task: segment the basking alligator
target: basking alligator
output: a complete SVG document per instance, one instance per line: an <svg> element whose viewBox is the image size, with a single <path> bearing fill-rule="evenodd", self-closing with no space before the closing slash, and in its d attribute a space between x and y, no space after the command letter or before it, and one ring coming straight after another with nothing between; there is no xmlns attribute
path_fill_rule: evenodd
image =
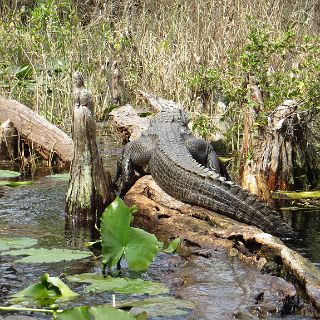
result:
<svg viewBox="0 0 320 320"><path fill-rule="evenodd" d="M217 156L210 144L201 139L195 138L187 127L187 116L181 109L165 109L156 115L149 129L143 133L139 139L128 143L124 148L118 166L115 183L119 188L119 193L124 194L136 180L135 172L144 173L149 172L161 188L174 197L188 203L204 207L239 221L256 226L267 232L277 235L285 235L291 233L290 227L282 221L280 214L261 201L255 196L224 177L220 173L220 167Z"/></svg>

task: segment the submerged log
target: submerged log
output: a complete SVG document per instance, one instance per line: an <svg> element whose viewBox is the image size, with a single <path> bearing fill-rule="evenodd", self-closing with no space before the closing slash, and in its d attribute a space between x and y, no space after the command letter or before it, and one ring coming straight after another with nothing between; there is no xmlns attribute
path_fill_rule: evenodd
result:
<svg viewBox="0 0 320 320"><path fill-rule="evenodd" d="M31 153L35 153L47 161L51 164L54 163L60 165L70 165L73 155L73 142L71 138L57 127L50 123L43 117L39 115L27 107L16 101L4 98L0 96L0 123L7 121L9 119L18 132L19 137L21 137L28 146Z"/></svg>
<svg viewBox="0 0 320 320"><path fill-rule="evenodd" d="M290 249L279 239L261 231L257 227L252 227L200 207L187 204L173 198L162 190L149 175L138 180L125 197L125 202L130 206L135 205L138 209L134 216L134 224L156 234L162 241L179 236L182 240L182 249L192 254L199 255L205 255L208 250L216 250L227 251L230 256L237 257L245 263L254 267L263 272L272 272L286 277L286 279L291 279L293 284L298 284L299 290L303 290L316 309L320 312L320 270L298 253Z"/></svg>
<svg viewBox="0 0 320 320"><path fill-rule="evenodd" d="M74 156L71 167L69 184L66 199L66 211L69 215L72 224L78 225L89 221L94 224L99 222L100 215L104 210L114 199L114 193L110 173L105 171L98 150L96 139L96 127L94 115L93 101L91 93L85 89L82 76L78 71L74 76L75 84L75 105L73 115Z"/></svg>

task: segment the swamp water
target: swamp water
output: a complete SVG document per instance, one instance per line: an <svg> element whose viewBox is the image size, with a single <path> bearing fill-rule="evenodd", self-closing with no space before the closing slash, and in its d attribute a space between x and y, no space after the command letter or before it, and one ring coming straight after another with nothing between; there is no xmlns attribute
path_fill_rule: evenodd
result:
<svg viewBox="0 0 320 320"><path fill-rule="evenodd" d="M168 293L149 301L148 319L170 319L174 320L185 319L230 319L234 318L245 319L281 319L278 311L283 307L282 299L273 288L283 285L284 291L289 290L282 279L261 274L244 265L236 259L220 252L212 251L207 259L201 256L185 259L176 254L159 254L146 273L129 272L124 264L121 277L130 277L161 282L168 288ZM85 249L83 243L91 240L90 233L83 230L68 230L65 225L65 214L64 209L67 180L49 176L35 179L33 184L15 188L3 187L0 196L0 237L29 237L39 240L36 247L53 248ZM68 262L37 264L15 263L16 257L0 256L0 305L10 305L9 296L38 281L39 277L46 272L58 278L61 274L73 275L87 272L101 272L101 260L90 258ZM306 214L303 210L300 217L296 212L291 215L293 223L299 230L299 221L305 223L304 219L310 219L310 228L301 230L301 239L297 238L292 245L315 263L319 264L320 256L319 229L320 231L319 215L316 211ZM85 284L68 282L69 287L80 294L76 300L59 304L62 309L74 306L108 304L112 304L112 292L84 293ZM132 295L116 294L116 302L135 299L141 300L149 298L147 295L131 294ZM119 150L105 148L109 152L104 160L114 169L116 154ZM51 315L37 314L26 314L33 319L51 319ZM11 319L19 319L18 314L0 312L0 317ZM310 319L302 316L287 316L287 319ZM264 292L264 301L260 302L258 298Z"/></svg>

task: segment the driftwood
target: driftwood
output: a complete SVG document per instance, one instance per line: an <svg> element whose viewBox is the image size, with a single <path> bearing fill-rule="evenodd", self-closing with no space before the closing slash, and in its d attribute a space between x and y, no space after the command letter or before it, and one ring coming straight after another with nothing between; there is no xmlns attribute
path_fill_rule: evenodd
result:
<svg viewBox="0 0 320 320"><path fill-rule="evenodd" d="M51 164L55 163L59 165L68 165L71 163L73 155L73 141L69 136L52 124L47 121L47 120L30 109L29 108L14 100L10 100L0 96L0 123L3 123L9 120L11 125L15 127L18 132L18 135L28 146L30 153L34 153ZM19 149L18 146L15 148Z"/></svg>
<svg viewBox="0 0 320 320"><path fill-rule="evenodd" d="M81 73L75 73L74 77L75 81L75 105L73 115L74 156L71 167L69 185L66 200L66 211L69 215L72 224L78 225L89 221L93 223L99 223L100 215L109 203L114 199L114 195L110 173L105 171L98 150L96 140L96 127L93 106L93 101L91 93L85 89Z"/></svg>
<svg viewBox="0 0 320 320"><path fill-rule="evenodd" d="M178 237L182 239L182 248L191 254L206 255L207 250L225 250L232 256L237 257L245 263L264 272L270 271L282 275L296 283L305 293L316 309L320 312L320 271L313 264L296 252L288 248L277 238L263 232L257 228L243 224L203 208L183 203L173 198L160 189L151 176L145 176L138 180L125 197L125 201L129 206L136 205L138 210L134 217L134 223L148 231L155 233L160 239L165 240L169 238Z"/></svg>

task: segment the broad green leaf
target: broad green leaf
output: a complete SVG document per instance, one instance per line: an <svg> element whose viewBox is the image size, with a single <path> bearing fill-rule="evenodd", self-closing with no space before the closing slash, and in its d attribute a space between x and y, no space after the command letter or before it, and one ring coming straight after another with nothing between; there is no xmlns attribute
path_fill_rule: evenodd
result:
<svg viewBox="0 0 320 320"><path fill-rule="evenodd" d="M21 238L0 238L0 251L8 250L11 249L15 249L26 248L31 247L37 244L37 240L35 239L23 237Z"/></svg>
<svg viewBox="0 0 320 320"><path fill-rule="evenodd" d="M78 296L78 294L74 292L65 284L58 278L54 277L50 277L46 272L44 275L40 277L40 282L30 286L27 288L11 296L15 301L22 301L28 299L37 300L41 305L45 305L52 304L55 300L60 299L69 299Z"/></svg>
<svg viewBox="0 0 320 320"><path fill-rule="evenodd" d="M119 304L118 307L123 308L131 308L131 312L134 314L139 314L144 311L148 314L149 317L158 317L160 316L169 318L186 315L193 309L195 308L195 304L193 302L174 298L169 296L159 296L143 299L137 299L133 300L125 301Z"/></svg>
<svg viewBox="0 0 320 320"><path fill-rule="evenodd" d="M18 172L7 170L0 170L0 179L14 178L20 176L20 172Z"/></svg>
<svg viewBox="0 0 320 320"><path fill-rule="evenodd" d="M61 313L59 313L56 315L56 319L59 320L91 320L89 316L89 312L88 311L89 307L85 306L79 306L81 307L76 307L69 309L65 310Z"/></svg>
<svg viewBox="0 0 320 320"><path fill-rule="evenodd" d="M171 253L175 252L177 248L180 244L181 243L181 239L178 237L176 238L170 242L166 249L163 250L164 253Z"/></svg>
<svg viewBox="0 0 320 320"><path fill-rule="evenodd" d="M26 185L30 185L33 184L33 181L0 181L0 186L17 187Z"/></svg>
<svg viewBox="0 0 320 320"><path fill-rule="evenodd" d="M76 275L68 277L68 281L75 282L79 282L90 283L92 284L85 288L85 292L89 293L106 291L110 291L119 293L130 294L144 294L155 295L168 292L168 290L163 284L150 281L146 281L141 279L115 278L107 277L105 278L100 274L83 273L85 274Z"/></svg>
<svg viewBox="0 0 320 320"><path fill-rule="evenodd" d="M126 259L128 263L128 266L131 270L140 271L146 270L151 262L158 251L158 240L154 235L147 232L141 229L130 227L128 241L124 250L124 254Z"/></svg>
<svg viewBox="0 0 320 320"><path fill-rule="evenodd" d="M125 311L114 308L110 306L105 306L89 307L77 307L63 311L62 313L58 313L56 317L57 320L114 320L137 320L134 316Z"/></svg>
<svg viewBox="0 0 320 320"><path fill-rule="evenodd" d="M155 236L140 229L130 227L132 216L134 209L126 206L122 200L119 197L109 205L103 214L101 220L101 234L102 246L103 264L109 267L115 266L122 256L126 257L130 269L137 271L142 271L146 270L158 251L158 242Z"/></svg>
<svg viewBox="0 0 320 320"><path fill-rule="evenodd" d="M64 261L68 261L82 259L88 257L92 255L92 253L87 251L74 250L62 249L55 249L33 248L29 248L31 249L26 249L6 251L0 254L2 255L6 255L19 256L24 255L28 256L18 260L16 262L27 263L48 263Z"/></svg>

